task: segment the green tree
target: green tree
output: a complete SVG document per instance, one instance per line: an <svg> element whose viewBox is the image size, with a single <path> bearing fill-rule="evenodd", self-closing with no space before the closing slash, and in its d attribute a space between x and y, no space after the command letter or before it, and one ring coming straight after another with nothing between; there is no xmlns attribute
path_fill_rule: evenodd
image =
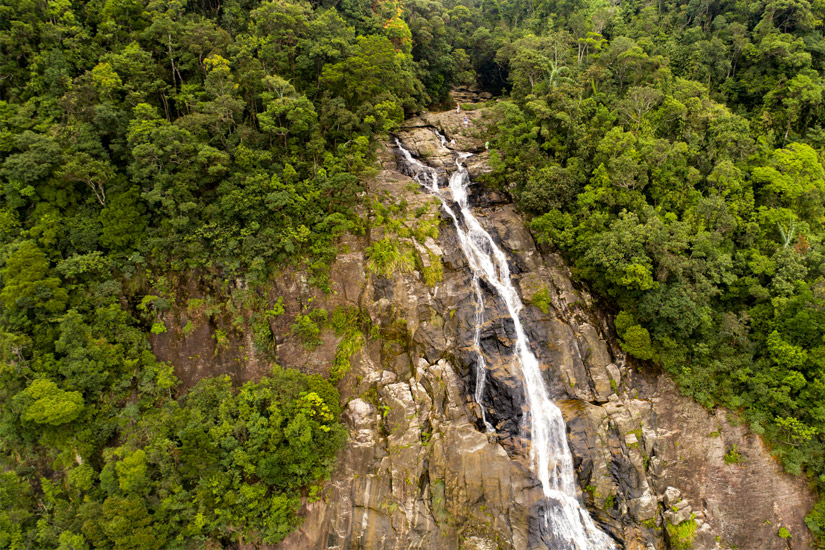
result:
<svg viewBox="0 0 825 550"><path fill-rule="evenodd" d="M785 148L774 151L768 166L757 167L752 170L752 178L759 185L758 190L765 194L764 201L769 206L790 208L804 220L813 220L822 214L822 204L825 199L825 174L816 153L810 146L799 143L791 143Z"/></svg>
<svg viewBox="0 0 825 550"><path fill-rule="evenodd" d="M27 422L57 426L71 422L78 418L84 409L84 403L81 393L74 391L68 392L61 389L51 380L43 379L34 380L23 392L16 395L14 399L16 405L22 408L21 418Z"/></svg>
<svg viewBox="0 0 825 550"><path fill-rule="evenodd" d="M32 241L25 241L6 259L6 264L2 271L3 279L3 288L0 292L0 299L6 309L13 312L51 314L58 313L65 308L68 297L66 290L62 288L60 279L52 275L48 260L42 250Z"/></svg>
<svg viewBox="0 0 825 550"><path fill-rule="evenodd" d="M406 110L412 110L424 97L423 88L420 82L414 77L409 57L402 53L397 52L389 40L380 36L360 36L357 40L350 57L333 65L328 65L323 68L321 83L345 99L350 109L357 110L361 105L368 104L372 105L374 98L384 97L391 93Z"/></svg>

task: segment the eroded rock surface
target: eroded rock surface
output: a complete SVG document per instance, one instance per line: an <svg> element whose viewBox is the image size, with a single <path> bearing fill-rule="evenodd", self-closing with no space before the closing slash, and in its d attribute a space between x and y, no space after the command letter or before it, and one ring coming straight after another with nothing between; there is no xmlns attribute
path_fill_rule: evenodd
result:
<svg viewBox="0 0 825 550"><path fill-rule="evenodd" d="M449 220L442 219L437 201L403 173L391 143L381 154L382 172L370 183L369 198L396 212L370 210L367 234L348 238L345 251L331 267L331 293L320 292L299 272L283 273L273 289L273 296L283 296L286 313L271 322L280 364L320 373L332 363L342 338L326 328L318 347L308 352L289 332L296 316L310 307L358 307L373 328L350 361L351 369L339 383L350 438L320 500L304 504L305 524L276 548L286 549L527 549L553 546L541 540L536 521L543 502L540 484L528 468L523 382L512 361L513 326L505 308L482 282L486 310L479 344L488 366L482 407L495 432L486 432L480 406L474 402L476 350L472 346L477 304L469 272ZM761 442L722 410L710 412L679 394L666 375L637 371L615 344L607 321L589 295L572 285L569 269L553 251L539 249L514 208L496 197L476 201L478 218L509 255L513 279L526 305L522 317L552 394L565 416L582 498L597 524L626 549L669 549L667 523L696 522L693 548L785 549L810 547L811 541L802 519L815 501L803 479L786 475ZM454 149L484 151L479 111L472 112L474 127L463 131L463 113L426 114L407 122L398 134L408 148L439 171L442 181L454 166L453 152L441 146L432 129L457 142ZM382 273L371 266L370 245L390 238L415 261L413 266ZM441 220L437 236L402 230ZM735 445L744 461L728 465L723 457ZM482 152L474 163L476 175L486 170ZM782 525L794 535L785 541L776 534ZM441 276L432 276L433 266L441 266Z"/></svg>

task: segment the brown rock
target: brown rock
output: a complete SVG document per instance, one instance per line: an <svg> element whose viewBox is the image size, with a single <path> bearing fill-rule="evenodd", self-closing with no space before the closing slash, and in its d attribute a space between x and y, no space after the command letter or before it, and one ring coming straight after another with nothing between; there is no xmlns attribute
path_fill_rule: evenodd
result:
<svg viewBox="0 0 825 550"><path fill-rule="evenodd" d="M326 329L319 347L307 351L291 334L290 325L307 307L358 306L380 338L365 338L364 347L351 358L351 370L339 384L350 436L320 501L304 505L305 524L276 547L284 550L434 548L449 550L530 549L539 547L533 531L543 492L530 469L523 382L512 356L513 325L499 299L483 283L484 317L478 348L473 345L477 311L476 296L455 233L429 194L400 172L391 145L378 152L384 168L369 184L368 199L390 206L408 204L403 223L413 229L420 219L441 220L438 239L413 240L369 219L367 235L342 239L343 252L330 268L330 294L315 289L300 270L285 270L276 280L267 299L282 296L286 312L272 321L278 363L320 373L333 361L340 338ZM709 412L679 393L665 375L644 375L633 369L611 334L611 324L591 297L573 285L568 268L557 254L537 247L518 211L498 200L474 200L478 217L509 255L513 278L526 303L521 316L551 392L565 416L582 499L597 522L627 549L667 548L662 529L666 522L698 521L694 549L733 545L745 549L807 548L812 541L802 519L815 501L804 480L785 475L759 438L729 419L725 411ZM239 381L263 375L269 367L253 354L246 333L232 333L225 348L215 348L215 328L232 323L178 307L165 314L169 332L152 339L157 355L171 361L188 385L208 373L231 372ZM433 129L457 140L457 148L480 152L468 162L474 175L487 169L481 126L487 119L482 110L468 112L472 128L462 128L463 113L427 113L404 124L397 134L411 150L436 166L442 179L453 167L453 153L439 143ZM386 235L415 252L417 270L380 276L367 271L367 246ZM430 263L429 251L443 262L443 278L429 288L418 271ZM486 381L480 405L474 398L479 353L486 359ZM740 464L724 464L724 453L734 443L746 460ZM528 302L545 289L550 299L546 313ZM789 543L776 535L777 525L785 526L794 534ZM187 293L194 298L213 291L194 286ZM191 319L195 329L184 337L179 328ZM463 90L455 97L477 99L477 91ZM496 428L487 434L481 414ZM473 195L486 193L480 186L472 186ZM426 210L426 219L410 213Z"/></svg>

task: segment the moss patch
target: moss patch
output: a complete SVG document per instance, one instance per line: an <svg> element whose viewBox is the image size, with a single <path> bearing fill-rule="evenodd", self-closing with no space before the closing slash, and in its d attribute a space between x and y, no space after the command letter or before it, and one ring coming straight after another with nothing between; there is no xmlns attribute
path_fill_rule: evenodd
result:
<svg viewBox="0 0 825 550"><path fill-rule="evenodd" d="M697 523L693 518L680 523L677 525L673 525L668 522L666 529L671 548L678 550L689 550L693 547L693 543L697 527Z"/></svg>
<svg viewBox="0 0 825 550"><path fill-rule="evenodd" d="M535 293L530 302L537 307L546 315L549 311L549 307L551 304L551 297L549 292L546 287L542 287L539 291Z"/></svg>

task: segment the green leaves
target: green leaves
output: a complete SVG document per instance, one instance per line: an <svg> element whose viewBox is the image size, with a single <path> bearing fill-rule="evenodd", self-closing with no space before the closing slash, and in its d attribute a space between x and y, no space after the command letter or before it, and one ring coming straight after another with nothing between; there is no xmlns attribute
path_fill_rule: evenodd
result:
<svg viewBox="0 0 825 550"><path fill-rule="evenodd" d="M611 283L625 289L642 291L652 289L657 285L652 276L652 263L645 249L647 231L638 221L636 214L624 213L621 219L615 221L608 231L589 239L581 263L588 272L602 271Z"/></svg>
<svg viewBox="0 0 825 550"><path fill-rule="evenodd" d="M268 77L264 79L270 91L262 93L262 97L266 110L259 114L259 120L262 130L278 136L283 139L283 145L287 146L287 138L290 137L306 141L310 136L311 131L316 129L317 117L314 106L305 96L298 94L288 82L278 77Z"/></svg>
<svg viewBox="0 0 825 550"><path fill-rule="evenodd" d="M31 526L27 523L33 516L27 509L32 505L32 492L29 483L12 471L6 471L0 474L0 547L12 549L21 548L25 545L28 538L26 529Z"/></svg>
<svg viewBox="0 0 825 550"><path fill-rule="evenodd" d="M142 449L138 449L133 452L125 456L115 464L115 470L117 474L118 482L120 490L125 493L140 493L149 489L149 481L147 478L147 461L146 454Z"/></svg>
<svg viewBox="0 0 825 550"><path fill-rule="evenodd" d="M7 258L5 267L2 271L4 285L0 295L3 304L9 311L36 314L52 314L61 312L65 308L68 297L66 290L62 288L60 279L52 276L48 261L45 255L33 241L25 241Z"/></svg>
<svg viewBox="0 0 825 550"><path fill-rule="evenodd" d="M654 355L651 345L650 335L647 330L639 325L634 325L626 329L621 345L622 349L631 355L639 359L646 360L651 359Z"/></svg>
<svg viewBox="0 0 825 550"><path fill-rule="evenodd" d="M29 185L34 184L47 177L59 161L62 153L60 146L52 137L27 130L23 132L17 137L15 145L20 152L10 155L5 159L0 168L0 175L11 182Z"/></svg>
<svg viewBox="0 0 825 550"><path fill-rule="evenodd" d="M808 426L794 417L776 417L774 420L776 424L785 435L785 443L793 446L797 446L808 441L820 431L815 427Z"/></svg>
<svg viewBox="0 0 825 550"><path fill-rule="evenodd" d="M411 59L404 54L397 52L389 40L381 36L362 36L357 39L351 56L337 64L324 66L320 82L346 100L350 110L356 111L364 104L372 105L376 98L393 97L405 108L412 109L424 95L421 84L413 77Z"/></svg>
<svg viewBox="0 0 825 550"><path fill-rule="evenodd" d="M624 351L639 359L648 360L654 357L654 353L651 345L651 341L649 333L646 329L637 324L631 313L622 310L616 317L614 322L616 330L620 338L620 345Z"/></svg>
<svg viewBox="0 0 825 550"><path fill-rule="evenodd" d="M28 388L14 397L15 404L22 408L21 418L25 421L52 426L57 426L71 422L79 417L83 410L84 404L83 398L80 392L74 391L68 392L61 389L51 380L39 379L32 382Z"/></svg>
<svg viewBox="0 0 825 550"><path fill-rule="evenodd" d="M816 151L806 144L792 143L785 148L774 151L769 166L755 167L752 172L753 179L760 186L756 188L763 193L766 204L775 208L788 207L804 220L813 221L825 212L822 205L825 200L825 172L819 161Z"/></svg>
<svg viewBox="0 0 825 550"><path fill-rule="evenodd" d="M329 472L336 452L346 436L338 421L338 393L326 380L275 367L271 376L233 391L229 378L200 381L180 403L169 402L156 414L143 415L123 446L108 452L100 486L109 494L98 509L100 530L86 522L83 533L98 546L104 541L125 548L171 538L201 536L223 541L255 539L276 544L298 523L296 512L303 490Z"/></svg>

